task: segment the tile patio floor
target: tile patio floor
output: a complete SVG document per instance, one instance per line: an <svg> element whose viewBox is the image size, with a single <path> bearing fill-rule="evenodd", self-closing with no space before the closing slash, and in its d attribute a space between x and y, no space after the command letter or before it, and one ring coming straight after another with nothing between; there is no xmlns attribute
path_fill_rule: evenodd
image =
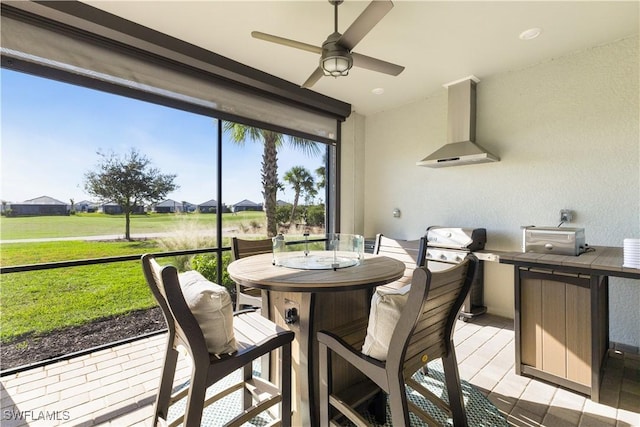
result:
<svg viewBox="0 0 640 427"><path fill-rule="evenodd" d="M0 423L1 427L66 425L71 426L149 426L164 350L166 335L162 334L86 355L0 378L1 390ZM485 314L469 323L459 321L454 334L461 378L469 382L486 395L503 414L511 425L532 427L543 426L555 427L570 426L640 426L640 355L610 353L601 391L602 403L595 403L583 396L540 381L514 375L514 334L512 320ZM182 382L189 375L188 361L184 358L180 363L176 382Z"/></svg>

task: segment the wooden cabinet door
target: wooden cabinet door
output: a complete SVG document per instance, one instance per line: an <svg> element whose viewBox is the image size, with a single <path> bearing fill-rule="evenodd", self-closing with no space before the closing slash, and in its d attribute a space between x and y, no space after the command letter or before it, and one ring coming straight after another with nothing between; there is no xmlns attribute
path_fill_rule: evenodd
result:
<svg viewBox="0 0 640 427"><path fill-rule="evenodd" d="M591 384L591 314L589 280L582 277L541 272L520 271L520 341L521 363L535 368L541 371L588 386Z"/></svg>
<svg viewBox="0 0 640 427"><path fill-rule="evenodd" d="M521 290L520 299L520 311L521 363L541 369L542 365L542 305L541 280L527 279L521 278L520 283Z"/></svg>
<svg viewBox="0 0 640 427"><path fill-rule="evenodd" d="M585 287L572 285L566 285L566 308L567 320L566 325L567 331L566 335L567 339L566 345L567 349L567 379L586 385L590 387L591 381L591 367L592 353L591 324L590 289Z"/></svg>
<svg viewBox="0 0 640 427"><path fill-rule="evenodd" d="M566 373L567 333L566 329L567 323L566 300L566 284L561 282L549 280L541 280L542 316L542 329L541 340L542 354L542 363L541 370L566 379Z"/></svg>

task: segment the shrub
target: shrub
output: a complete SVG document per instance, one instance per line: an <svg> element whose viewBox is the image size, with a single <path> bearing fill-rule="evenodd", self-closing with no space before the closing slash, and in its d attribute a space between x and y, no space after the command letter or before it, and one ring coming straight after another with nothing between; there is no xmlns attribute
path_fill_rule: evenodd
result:
<svg viewBox="0 0 640 427"><path fill-rule="evenodd" d="M262 226L262 224L256 220L250 220L250 226L253 233L254 231L254 233L259 230Z"/></svg>
<svg viewBox="0 0 640 427"><path fill-rule="evenodd" d="M198 254L194 256L191 261L191 268L201 273L204 277L213 282L224 286L228 291L231 296L233 301L235 301L236 291L235 283L233 281L228 275L227 268L231 260L231 253L227 252L222 254L222 262L223 276L221 281L217 281L217 258L216 254Z"/></svg>
<svg viewBox="0 0 640 427"><path fill-rule="evenodd" d="M291 206L285 205L281 206L277 206L276 211L276 220L277 224L282 225L288 223L289 218L291 210Z"/></svg>
<svg viewBox="0 0 640 427"><path fill-rule="evenodd" d="M282 206L278 206L276 210L276 220L279 225L293 224L297 222L303 222L305 218L306 214L305 215L306 206L298 205L294 214L294 219L290 218L292 206L290 205L284 205ZM324 225L324 222L321 223Z"/></svg>
<svg viewBox="0 0 640 427"><path fill-rule="evenodd" d="M325 225L325 210L324 205L312 205L307 208L306 217L307 224L310 226L317 226L321 227Z"/></svg>

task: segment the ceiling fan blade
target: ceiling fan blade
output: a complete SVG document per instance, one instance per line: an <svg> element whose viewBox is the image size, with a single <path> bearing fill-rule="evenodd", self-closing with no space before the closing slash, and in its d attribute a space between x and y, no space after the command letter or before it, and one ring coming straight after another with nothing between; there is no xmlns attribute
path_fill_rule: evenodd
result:
<svg viewBox="0 0 640 427"><path fill-rule="evenodd" d="M403 71L405 67L401 66L388 62L378 59L352 52L351 54L353 61L353 65L362 68L395 76L399 75Z"/></svg>
<svg viewBox="0 0 640 427"><path fill-rule="evenodd" d="M366 8L343 34L337 43L341 46L351 51L365 36L393 7L393 4L391 0L386 0L382 1L378 0L374 0Z"/></svg>
<svg viewBox="0 0 640 427"><path fill-rule="evenodd" d="M302 87L307 88L309 88L313 86L320 78L324 76L324 72L323 71L319 66L303 84Z"/></svg>
<svg viewBox="0 0 640 427"><path fill-rule="evenodd" d="M322 48L316 46L293 40L260 32L256 31L251 32L252 37L263 40L287 46L307 51L318 54L322 54Z"/></svg>

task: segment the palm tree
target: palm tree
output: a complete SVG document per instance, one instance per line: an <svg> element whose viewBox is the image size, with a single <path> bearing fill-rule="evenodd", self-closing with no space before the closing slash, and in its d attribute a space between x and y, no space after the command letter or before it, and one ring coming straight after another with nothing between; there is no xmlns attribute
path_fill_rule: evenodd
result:
<svg viewBox="0 0 640 427"><path fill-rule="evenodd" d="M326 168L325 166L321 166L315 169L315 173L318 177L317 186L318 189L322 189L325 188L326 184Z"/></svg>
<svg viewBox="0 0 640 427"><path fill-rule="evenodd" d="M277 233L276 208L277 192L279 185L278 181L277 160L277 153L279 148L286 142L292 147L300 149L307 155L314 155L319 154L320 150L319 143L299 137L290 136L268 130L253 127L237 123L225 121L223 126L225 131L231 136L233 142L239 145L243 145L247 139L256 142L262 142L264 145L261 167L262 167L261 178L263 189L264 206L267 220L267 237L274 237Z"/></svg>
<svg viewBox="0 0 640 427"><path fill-rule="evenodd" d="M308 206L314 203L315 203L315 197L317 196L318 192L316 188L309 188L305 190L305 204Z"/></svg>
<svg viewBox="0 0 640 427"><path fill-rule="evenodd" d="M326 161L327 157L326 152L323 156L322 166L319 167L315 169L315 173L317 177L317 190L319 191L325 188L326 186Z"/></svg>
<svg viewBox="0 0 640 427"><path fill-rule="evenodd" d="M308 170L301 166L295 166L286 172L283 178L294 190L295 194L289 223L293 223L295 212L299 201L299 197L302 192L311 193L315 191L314 186L314 180Z"/></svg>

